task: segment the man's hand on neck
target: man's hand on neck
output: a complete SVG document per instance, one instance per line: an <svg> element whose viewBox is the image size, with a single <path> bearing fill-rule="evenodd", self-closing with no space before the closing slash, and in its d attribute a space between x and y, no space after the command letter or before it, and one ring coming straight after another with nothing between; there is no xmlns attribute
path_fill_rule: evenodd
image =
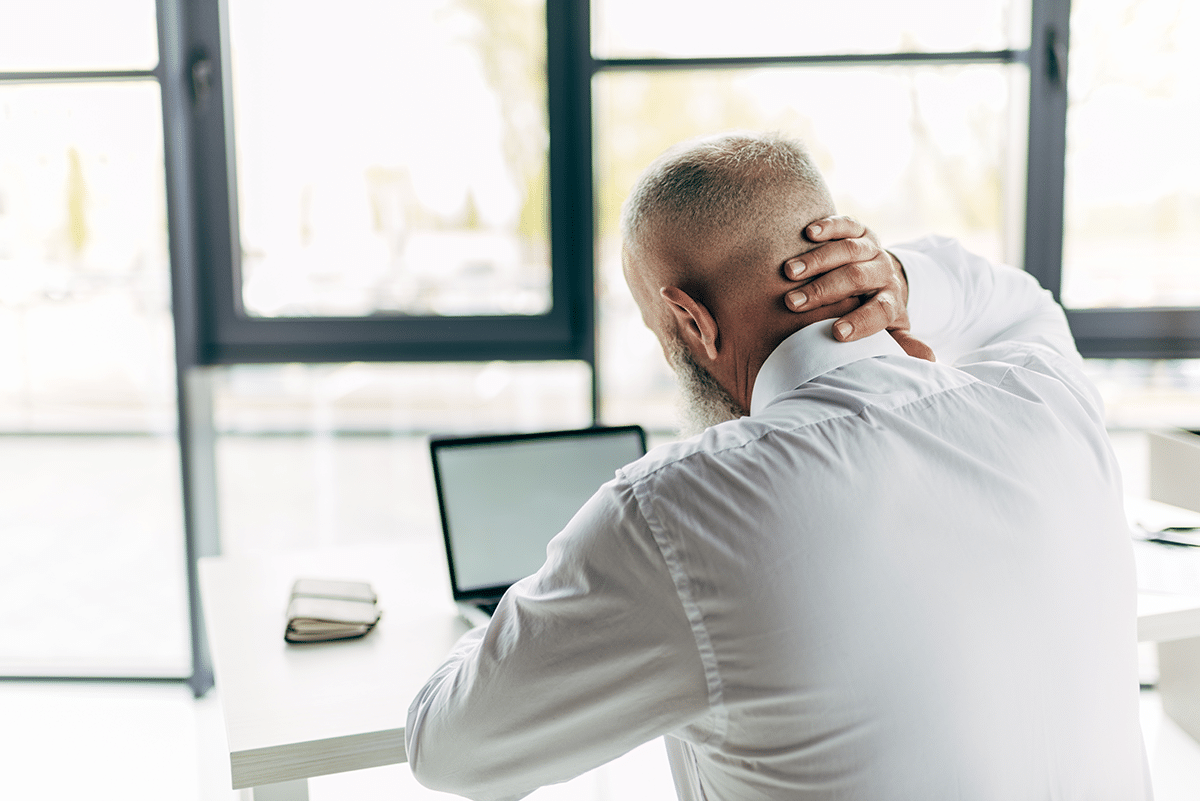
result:
<svg viewBox="0 0 1200 801"><path fill-rule="evenodd" d="M783 274L786 279L799 282L799 286L784 293L785 306L794 312L806 313L856 297L861 299L861 305L838 320L834 327L835 335L840 341L852 341L886 330L909 355L930 361L936 360L931 348L911 335L907 310L908 286L903 267L893 255L882 247L874 233L852 217L834 216L811 222L805 232L808 239L820 246L783 264Z"/></svg>

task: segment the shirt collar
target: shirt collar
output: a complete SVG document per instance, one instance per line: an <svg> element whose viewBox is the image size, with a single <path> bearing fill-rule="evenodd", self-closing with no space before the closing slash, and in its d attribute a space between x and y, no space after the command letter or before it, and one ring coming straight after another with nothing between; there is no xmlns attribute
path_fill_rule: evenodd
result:
<svg viewBox="0 0 1200 801"><path fill-rule="evenodd" d="M856 341L843 343L833 339L833 325L835 321L831 319L812 324L790 335L771 353L762 366L754 383L750 411L752 415L767 407L777 397L837 368L856 361L882 355L905 355L904 351L886 330Z"/></svg>

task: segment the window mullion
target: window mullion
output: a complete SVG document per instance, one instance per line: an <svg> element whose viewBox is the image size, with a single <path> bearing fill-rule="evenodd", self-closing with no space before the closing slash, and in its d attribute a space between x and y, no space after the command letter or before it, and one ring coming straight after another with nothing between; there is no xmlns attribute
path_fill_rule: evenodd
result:
<svg viewBox="0 0 1200 801"><path fill-rule="evenodd" d="M1059 299L1062 269L1067 97L1067 76L1070 0L1032 0L1032 25L1029 58L1030 75L1028 156L1026 190L1024 267Z"/></svg>

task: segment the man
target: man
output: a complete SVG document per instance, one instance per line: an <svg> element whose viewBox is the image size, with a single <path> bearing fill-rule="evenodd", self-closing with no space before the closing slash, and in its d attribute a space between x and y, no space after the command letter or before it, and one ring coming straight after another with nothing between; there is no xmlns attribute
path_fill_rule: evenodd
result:
<svg viewBox="0 0 1200 801"><path fill-rule="evenodd" d="M671 150L644 173L624 209L625 274L635 299L698 409L701 435L654 451L601 488L551 544L544 568L509 591L488 627L467 634L411 706L407 734L410 763L422 783L481 799L518 797L541 785L567 779L663 734L681 799L1066 799L1130 801L1149 797L1138 720L1133 565L1122 511L1119 473L1106 439L1099 399L1084 377L1062 312L1028 275L972 257L950 240L930 238L886 254L857 222L836 216L825 184L799 144L773 136L728 135ZM853 264L894 258L908 275L908 318L894 308L901 291L855 313L845 285L858 283ZM832 332L836 317L864 332L865 313L893 318L894 335ZM934 348L937 363L905 355L924 351L913 335Z"/></svg>

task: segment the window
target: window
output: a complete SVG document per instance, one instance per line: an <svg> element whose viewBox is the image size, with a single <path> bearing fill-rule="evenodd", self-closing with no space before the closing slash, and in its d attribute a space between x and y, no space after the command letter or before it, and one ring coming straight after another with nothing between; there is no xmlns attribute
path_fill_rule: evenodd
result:
<svg viewBox="0 0 1200 801"><path fill-rule="evenodd" d="M1096 356L1163 358L1200 356L1200 202L1200 161L1191 135L1200 123L1200 9L1185 0L1073 0L1071 7L1071 57L1066 135L1065 219L1061 296L1084 354ZM1056 275L1046 282L1057 288Z"/></svg>
<svg viewBox="0 0 1200 801"><path fill-rule="evenodd" d="M197 135L206 166L198 188L205 278L199 281L199 362L576 358L592 362L592 273L607 287L611 214L633 165L678 136L737 124L781 126L812 138L847 211L862 215L891 239L937 226L1034 273L1066 302L1082 349L1089 355L1188 355L1198 348L1200 325L1183 268L1144 268L1134 277L1113 279L1134 243L1105 221L1117 214L1155 220L1149 262L1183 264L1195 233L1193 162L1182 140L1195 111L1195 12L1184 0L1075 0L1005 0L969 4L932 0L903 6L875 0L838 5L755 0L732 11L722 3L693 3L683 15L671 4L602 0L542 4L533 0L443 0L355 7L331 18L304 4L236 0L224 21L207 12L193 34L193 74L215 90L198 106ZM867 92L881 126L844 124L864 111L839 104L845 92ZM679 114L629 117L654 97L671 99ZM1134 136L1157 147L1124 148L1122 166L1113 171L1112 148ZM886 166L865 183L847 172L874 162ZM1134 194L1119 190L1120 181L1148 175ZM1120 114L1137 91L1143 114ZM1163 153L1178 154L1164 175ZM588 245L596 232L600 262Z"/></svg>
<svg viewBox="0 0 1200 801"><path fill-rule="evenodd" d="M544 7L533 1L451 4L431 1L347 6L331 16L326 3L238 0L229 3L241 262L241 309L249 317L303 317L543 315L552 307L548 238ZM318 37L324 44L315 58L310 44ZM418 75L438 76L424 81L405 78Z"/></svg>
<svg viewBox="0 0 1200 801"><path fill-rule="evenodd" d="M0 342L0 528L3 532L0 583L0 673L15 676L185 678L190 674L186 590L165 196L162 99L157 78L158 46L154 0L123 0L101 4L56 1L5 5L0 14Z"/></svg>
<svg viewBox="0 0 1200 801"><path fill-rule="evenodd" d="M277 0L232 0L223 21L211 15L198 30L192 77L213 88L196 101L198 148L218 157L223 169L206 168L199 194L205 276L198 281L200 362L283 361L561 359L591 360L590 281L571 255L578 232L550 220L576 216L551 192L550 139L547 116L546 7L540 0L425 0L419 2L354 4L331 15L328 4Z"/></svg>
<svg viewBox="0 0 1200 801"><path fill-rule="evenodd" d="M581 362L561 362L284 364L280 365L235 365L217 369L214 391L218 493L222 553L240 555L297 548L363 544L429 537L440 530L426 438L431 432L444 434L585 427L590 421L590 371Z"/></svg>

